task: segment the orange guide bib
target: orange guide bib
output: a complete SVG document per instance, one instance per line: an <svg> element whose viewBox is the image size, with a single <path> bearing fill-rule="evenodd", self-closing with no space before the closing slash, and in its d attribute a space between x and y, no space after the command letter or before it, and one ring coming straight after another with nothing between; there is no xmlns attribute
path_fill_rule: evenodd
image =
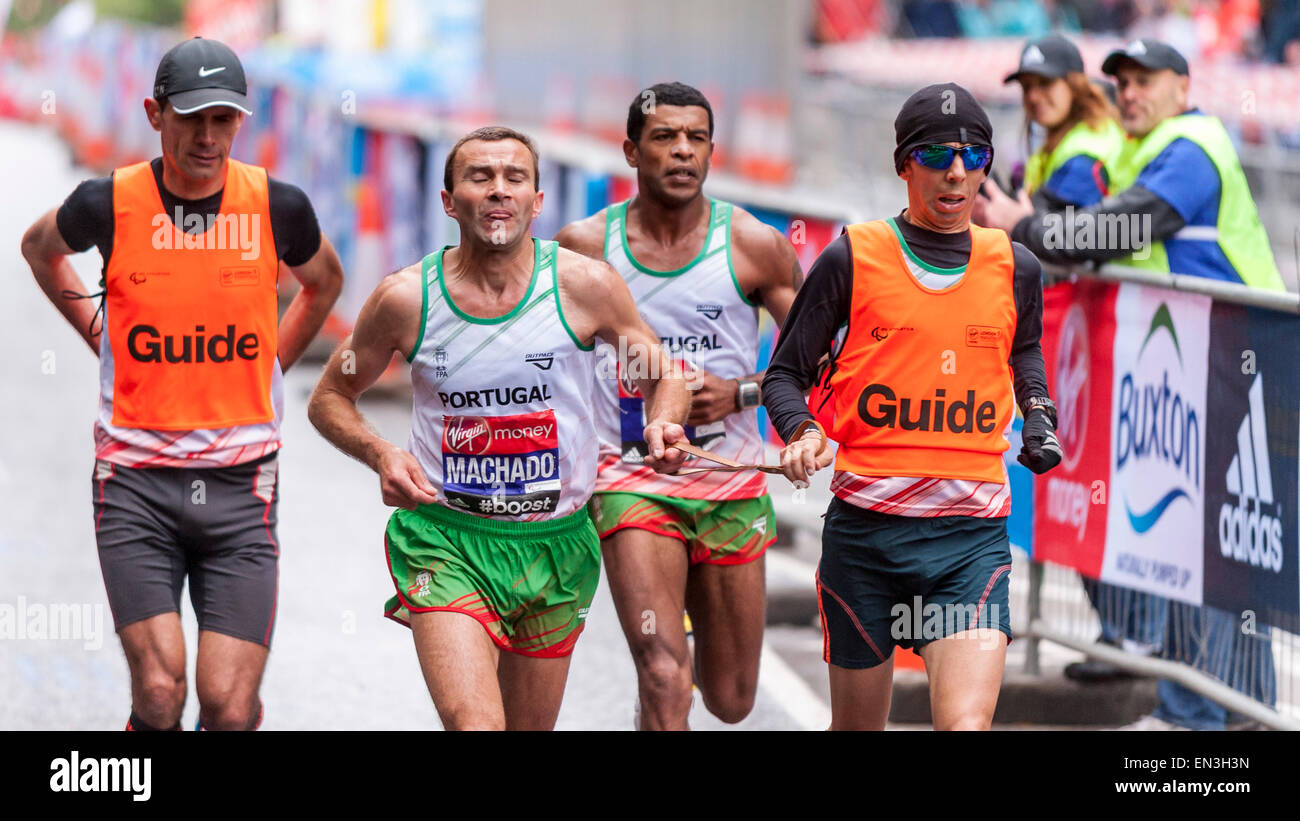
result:
<svg viewBox="0 0 1300 821"><path fill-rule="evenodd" d="M840 445L834 468L863 476L911 476L1005 482L1002 454L1010 446L1003 434L1015 413L1009 360L1016 319L1013 285L1014 259L1009 238L1003 231L970 226L972 251L964 277L955 286L938 291L923 287L910 272L903 248L888 221L872 221L847 227L854 261L849 328L831 383L835 406L832 436Z"/></svg>
<svg viewBox="0 0 1300 821"><path fill-rule="evenodd" d="M277 350L277 289L278 262L270 219L266 170L229 159L220 211L200 234L185 234L166 213L148 161L116 170L113 176L114 245L105 274L107 334L113 357L113 424L120 427L177 430L223 428L272 421L271 378Z"/></svg>

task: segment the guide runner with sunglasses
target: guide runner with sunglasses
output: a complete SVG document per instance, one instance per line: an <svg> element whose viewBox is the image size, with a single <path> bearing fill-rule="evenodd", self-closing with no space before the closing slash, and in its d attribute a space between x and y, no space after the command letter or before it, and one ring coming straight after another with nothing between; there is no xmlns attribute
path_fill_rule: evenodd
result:
<svg viewBox="0 0 1300 821"><path fill-rule="evenodd" d="M970 224L971 208L993 159L991 127L983 110L965 89L952 83L925 87L907 100L896 120L895 168L908 187L908 206L897 217L852 225L818 257L791 309L763 384L764 403L783 440L782 465L791 481L803 481L832 460L819 430L800 425L811 417L803 394L816 378L819 360L837 340L827 383L833 415L828 435L839 443L817 583L831 689L832 729L882 729L889 715L893 646L915 647L927 664L935 729L987 729L991 724L1011 633L1008 600L1011 559L1006 527L1011 497L1002 456L1017 400L1026 419L1020 461L1038 474L1055 467L1061 455L1054 433L1055 410L1048 396L1041 350L1041 267L1033 255L1002 232Z"/></svg>

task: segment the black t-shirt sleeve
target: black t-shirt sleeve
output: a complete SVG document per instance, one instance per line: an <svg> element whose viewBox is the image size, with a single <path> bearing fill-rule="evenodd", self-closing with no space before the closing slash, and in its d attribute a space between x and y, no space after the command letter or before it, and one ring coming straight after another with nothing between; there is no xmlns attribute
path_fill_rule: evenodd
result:
<svg viewBox="0 0 1300 821"><path fill-rule="evenodd" d="M268 200L277 256L291 267L304 264L314 256L321 246L322 236L314 210L306 194L296 186L268 178Z"/></svg>
<svg viewBox="0 0 1300 821"><path fill-rule="evenodd" d="M1044 361L1041 349L1042 321L1042 268L1038 259L1023 245L1013 242L1012 246L1015 265L1013 288L1017 314L1017 321L1012 343L1010 362L1013 374L1015 396L1023 411L1024 402L1031 397L1048 397Z"/></svg>
<svg viewBox="0 0 1300 821"><path fill-rule="evenodd" d="M84 252L93 246L98 247L106 265L111 252L114 222L112 176L87 180L80 183L66 199L56 212L56 225L63 240L75 252Z"/></svg>
<svg viewBox="0 0 1300 821"><path fill-rule="evenodd" d="M813 418L803 394L816 382L819 361L830 349L837 332L848 320L852 290L853 258L848 236L843 234L828 245L816 259L795 299L782 329L762 386L763 402L774 427L783 440L787 440L802 421Z"/></svg>

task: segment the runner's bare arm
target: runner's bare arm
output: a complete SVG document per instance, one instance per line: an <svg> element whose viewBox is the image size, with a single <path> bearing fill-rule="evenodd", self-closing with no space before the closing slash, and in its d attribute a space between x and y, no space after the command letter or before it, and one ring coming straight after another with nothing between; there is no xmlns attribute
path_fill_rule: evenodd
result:
<svg viewBox="0 0 1300 821"><path fill-rule="evenodd" d="M604 239L606 227L605 211L603 210L593 215L571 223L560 230L554 238L561 247L594 259L604 260Z"/></svg>
<svg viewBox="0 0 1300 821"><path fill-rule="evenodd" d="M295 295L280 321L278 333L278 355L282 371L287 372L319 331L341 291L343 280L343 272L339 258L328 238L322 235L320 248L306 263L295 267L285 266L302 285L301 290Z"/></svg>
<svg viewBox="0 0 1300 821"><path fill-rule="evenodd" d="M586 343L597 337L616 348L626 360L619 363L635 381L645 400L646 416L645 440L651 449L646 464L661 472L675 472L680 466L686 455L670 445L686 438L682 424L688 412L690 401L681 369L661 349L658 337L640 316L630 292L620 276L606 263L561 251L559 261L562 306L575 335Z"/></svg>
<svg viewBox="0 0 1300 821"><path fill-rule="evenodd" d="M436 492L413 455L384 439L370 427L356 405L357 398L378 380L396 354L406 357L416 344L423 320L420 267L418 263L385 278L363 306L352 332L333 353L309 402L308 417L320 433L337 448L373 469L379 475L384 503L409 509L436 501Z"/></svg>
<svg viewBox="0 0 1300 821"><path fill-rule="evenodd" d="M86 287L66 257L76 252L67 245L57 227L56 218L57 209L52 209L30 226L21 240L21 253L28 263L39 286L50 301L81 336L98 356L99 332L91 333L91 326L97 307L94 299L64 298L63 292L83 293Z"/></svg>
<svg viewBox="0 0 1300 821"><path fill-rule="evenodd" d="M804 280L795 249L780 232L737 207L732 210L732 258L738 285L751 301L764 307L773 317L779 327L783 326L796 293ZM716 421L738 411L737 396L740 380L762 383L763 371L737 378L724 379L700 370L695 378L700 388L694 392L689 424L701 425Z"/></svg>
<svg viewBox="0 0 1300 821"><path fill-rule="evenodd" d="M741 209L735 208L732 221L733 261L739 286L751 301L761 305L771 314L779 328L783 326L796 294L803 282L803 275L795 248L779 230L764 223Z"/></svg>

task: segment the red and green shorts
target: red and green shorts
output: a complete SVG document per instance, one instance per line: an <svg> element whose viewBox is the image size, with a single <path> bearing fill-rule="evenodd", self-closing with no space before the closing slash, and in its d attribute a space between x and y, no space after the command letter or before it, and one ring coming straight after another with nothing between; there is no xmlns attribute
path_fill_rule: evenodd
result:
<svg viewBox="0 0 1300 821"><path fill-rule="evenodd" d="M776 539L775 513L768 494L751 499L705 500L620 492L597 492L593 497L593 516L599 536L603 539L620 530L629 528L645 530L682 541L686 546L691 564L744 564L759 558Z"/></svg>
<svg viewBox="0 0 1300 821"><path fill-rule="evenodd" d="M463 612L479 621L500 649L535 657L559 657L571 653L584 626L589 607L597 589L600 570L599 540L585 508L558 519L528 522L486 519L435 504L412 511L397 509L390 518L385 535L388 563L397 594L386 603L385 615L409 627L410 614L440 611Z"/></svg>

